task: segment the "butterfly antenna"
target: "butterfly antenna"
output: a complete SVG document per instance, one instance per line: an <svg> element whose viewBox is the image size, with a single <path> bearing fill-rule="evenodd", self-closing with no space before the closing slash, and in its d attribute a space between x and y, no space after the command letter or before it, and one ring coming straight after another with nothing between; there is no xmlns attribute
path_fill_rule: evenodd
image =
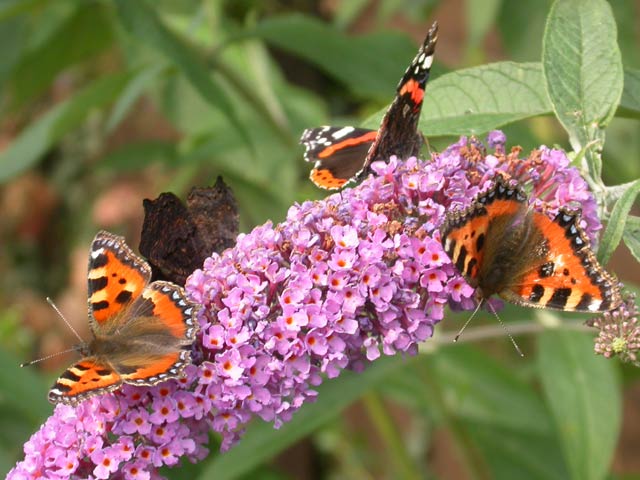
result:
<svg viewBox="0 0 640 480"><path fill-rule="evenodd" d="M50 297L45 298L49 304L66 324L72 332L73 332L80 342L84 343L84 340L82 338L67 319L64 316L58 308ZM59 352L62 353L66 353L64 352ZM44 357L47 358L49 357Z"/></svg>
<svg viewBox="0 0 640 480"><path fill-rule="evenodd" d="M523 353L517 344L515 340L493 307L488 301L487 303L489 307L489 308L497 319L500 324L509 338L514 347L518 354L522 357L524 357Z"/></svg>
<svg viewBox="0 0 640 480"><path fill-rule="evenodd" d="M473 312L462 327L454 338L453 342L457 342L465 329L476 314L478 312L484 301L484 299L481 299Z"/></svg>
<svg viewBox="0 0 640 480"><path fill-rule="evenodd" d="M69 349L51 354L37 359L26 362L20 364L20 367L27 367L40 362L51 358L59 355L75 351L79 350L78 349L77 347L74 347Z"/></svg>

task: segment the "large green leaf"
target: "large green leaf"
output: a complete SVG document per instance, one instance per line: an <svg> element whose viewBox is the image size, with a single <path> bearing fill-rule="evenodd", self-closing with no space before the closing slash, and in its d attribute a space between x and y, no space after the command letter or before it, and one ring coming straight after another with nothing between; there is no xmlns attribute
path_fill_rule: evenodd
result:
<svg viewBox="0 0 640 480"><path fill-rule="evenodd" d="M552 106L544 89L541 63L499 62L460 70L445 74L429 82L426 89L420 124L420 129L425 135L432 136L480 134L526 118L553 113ZM625 70L625 91L617 114L624 117L640 117L640 70ZM388 106L366 120L362 125L369 128L377 128Z"/></svg>
<svg viewBox="0 0 640 480"><path fill-rule="evenodd" d="M620 52L616 40L616 26L610 6L605 0L557 0L551 9L547 22L543 44L543 64L544 80L555 114L569 134L570 141L575 151L580 151L592 141L604 142L603 129L613 117L620 101L623 88L623 72ZM599 154L586 156L593 179L599 178L601 169Z"/></svg>
<svg viewBox="0 0 640 480"><path fill-rule="evenodd" d="M408 362L399 356L381 358L360 374L347 371L342 372L340 377L327 381L317 389L319 398L316 403L305 404L291 419L277 431L272 424L261 421L254 421L248 428L242 440L229 451L216 457L203 471L199 478L203 480L213 478L220 480L235 478L250 471L338 415L341 411L399 368Z"/></svg>
<svg viewBox="0 0 640 480"><path fill-rule="evenodd" d="M206 101L225 115L238 130L244 139L248 141L245 128L237 117L220 81L210 72L204 60L194 48L188 45L165 25L159 17L157 11L144 0L133 1L127 0L116 0L119 16L128 32L139 40L149 45L176 65L202 97Z"/></svg>
<svg viewBox="0 0 640 480"><path fill-rule="evenodd" d="M0 23L0 45L12 45L12 48L4 48L0 49L0 88L2 88L6 79L11 73L18 62L23 51L27 34L26 22L24 18L20 17L15 17Z"/></svg>
<svg viewBox="0 0 640 480"><path fill-rule="evenodd" d="M131 73L121 73L101 78L72 97L58 104L23 131L0 156L0 183L5 182L36 164L42 157L59 139L82 123L91 110L102 107L114 100L128 83Z"/></svg>
<svg viewBox="0 0 640 480"><path fill-rule="evenodd" d="M475 458L473 453L480 453L481 462L486 462L487 471L491 472L491 478L516 478L525 480L552 479L560 480L566 477L566 470L548 411L536 391L522 379L522 371L527 369L531 363L528 359L517 358L512 368L507 368L486 354L474 348L460 345L438 349L434 354L423 355L421 359L425 374L410 366L401 370L385 381L381 387L385 394L410 405L452 432L457 444L467 451L465 456ZM473 440L471 445L464 443L466 438Z"/></svg>
<svg viewBox="0 0 640 480"><path fill-rule="evenodd" d="M51 1L52 0L3 0L0 4L0 21L4 21L38 7Z"/></svg>
<svg viewBox="0 0 640 480"><path fill-rule="evenodd" d="M568 466L572 478L576 480L599 480L604 478L610 466L620 430L622 405L620 391L620 381L614 363L594 354L592 335L558 330L543 333L539 338L538 368L544 394L553 415L561 442L565 460Z"/></svg>
<svg viewBox="0 0 640 480"><path fill-rule="evenodd" d="M48 38L40 42L37 48L30 50L21 61L12 78L12 101L20 106L42 92L60 72L72 65L96 56L110 45L112 40L111 25L105 10L99 3L80 3L76 10L53 31L49 32Z"/></svg>
<svg viewBox="0 0 640 480"><path fill-rule="evenodd" d="M404 36L388 33L383 34L379 33L355 37L349 36L315 19L298 15L289 15L264 20L255 29L253 33L262 37L269 43L303 58L313 63L344 84L358 97L372 96L384 99L393 99L396 85L418 49L417 45Z"/></svg>
<svg viewBox="0 0 640 480"><path fill-rule="evenodd" d="M539 435L551 432L551 423L544 406L531 387L515 375L513 370L507 369L487 355L473 348L460 345L454 347L440 349L437 354L427 360L435 369L438 381L442 386L449 409L462 419L475 424L484 424L496 427L534 433ZM520 358L513 352L516 362L521 362ZM521 411L526 411L528 415L522 415Z"/></svg>
<svg viewBox="0 0 640 480"><path fill-rule="evenodd" d="M612 209L606 229L602 236L600 247L598 251L598 258L602 264L606 264L622 238L625 228L625 223L628 215L640 191L640 179L629 184Z"/></svg>
<svg viewBox="0 0 640 480"><path fill-rule="evenodd" d="M625 68L624 73L624 87L618 113L621 116L633 118L640 118L640 70L637 69Z"/></svg>
<svg viewBox="0 0 640 480"><path fill-rule="evenodd" d="M457 71L441 76L427 86L420 127L425 134L435 136L444 135L479 134L515 121L538 115L549 113L551 108L542 86L542 77L539 63L526 63L501 62Z"/></svg>
<svg viewBox="0 0 640 480"><path fill-rule="evenodd" d="M623 237L625 244L637 261L640 262L640 217L629 215L626 220L624 234L623 232Z"/></svg>
<svg viewBox="0 0 640 480"><path fill-rule="evenodd" d="M542 434L534 430L513 430L482 424L484 425L469 425L468 429L487 462L492 472L492 478L501 479L536 480L565 480L568 474L566 465L562 457L557 437L551 432ZM528 416L528 412L524 406L520 410L519 415L524 417Z"/></svg>

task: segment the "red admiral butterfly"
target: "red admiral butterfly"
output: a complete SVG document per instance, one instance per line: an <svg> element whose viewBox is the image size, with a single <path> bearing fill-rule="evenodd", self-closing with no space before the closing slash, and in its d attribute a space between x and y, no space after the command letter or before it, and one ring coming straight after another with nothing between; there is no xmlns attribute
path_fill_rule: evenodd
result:
<svg viewBox="0 0 640 480"><path fill-rule="evenodd" d="M309 178L318 186L325 189L337 189L356 179L367 171L369 165L374 161L387 158L391 155L407 158L418 154L424 140L417 128L423 101L425 87L428 80L435 50L438 29L437 22L434 22L417 54L399 82L395 99L387 111L378 130L373 130L351 127L335 127L327 126L305 130L299 142L305 146L305 160L316 162Z"/></svg>

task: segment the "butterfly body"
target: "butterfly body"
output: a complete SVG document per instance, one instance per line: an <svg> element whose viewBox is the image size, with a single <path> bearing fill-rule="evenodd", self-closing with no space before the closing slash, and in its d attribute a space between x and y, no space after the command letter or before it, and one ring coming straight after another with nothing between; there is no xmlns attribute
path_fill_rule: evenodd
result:
<svg viewBox="0 0 640 480"><path fill-rule="evenodd" d="M327 126L304 130L300 141L305 147L305 160L315 163L309 178L319 187L327 189L337 189L356 179L366 172L373 161L388 159L390 155L396 155L401 158L407 158L418 154L423 143L423 137L418 128L425 87L429 77L437 40L437 23L434 22L419 50L398 84L395 98L385 114L378 130L374 130L352 127L335 127Z"/></svg>
<svg viewBox="0 0 640 480"><path fill-rule="evenodd" d="M83 357L63 373L49 392L49 400L54 403L74 404L91 396L117 389L124 383L136 385L153 385L170 378L178 378L191 359L190 347L196 337L198 326L195 316L195 306L186 299L183 289L173 283L161 281L149 283L151 272L149 265L131 251L122 238L106 232L99 232L92 243L89 265L88 285L89 295L89 321L93 339L76 347Z"/></svg>
<svg viewBox="0 0 640 480"><path fill-rule="evenodd" d="M562 207L553 219L529 207L526 195L520 187L511 185L499 175L493 187L477 197L467 209L451 212L440 229L443 246L457 269L477 292L479 299L486 299L495 294L515 304L536 308L547 308L568 311L599 312L608 311L620 305L621 299L616 280L600 266L580 225L580 212Z"/></svg>

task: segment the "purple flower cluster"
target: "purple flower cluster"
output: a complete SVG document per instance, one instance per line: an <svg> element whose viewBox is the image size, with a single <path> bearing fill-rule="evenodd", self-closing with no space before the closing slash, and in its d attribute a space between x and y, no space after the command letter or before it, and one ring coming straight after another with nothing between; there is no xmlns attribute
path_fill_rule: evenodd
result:
<svg viewBox="0 0 640 480"><path fill-rule="evenodd" d="M189 366L185 377L179 381L170 381L156 387L135 387L126 385L116 394L107 394L100 397L93 397L74 407L60 404L55 409L53 414L24 446L25 460L19 463L7 476L12 479L42 479L83 478L92 479L125 478L134 480L149 480L158 467L176 465L183 456L194 462L206 458L209 426L201 419L207 413L188 390L197 378L197 367Z"/></svg>
<svg viewBox="0 0 640 480"><path fill-rule="evenodd" d="M187 280L186 289L192 300L200 306L200 336L194 347L194 364L188 368L184 379L146 388L125 387L114 393L89 400L76 407L61 406L25 446L25 459L11 471L9 478L105 478L116 475L130 479L155 478L157 467L177 464L181 456L196 461L205 455L208 429L221 433L223 451L237 442L249 420L256 416L279 426L305 403L316 399L315 386L348 368L359 370L382 354L416 353L418 343L430 337L447 304L460 308L474 307L473 290L457 273L441 247L438 229L448 208L467 205L476 194L488 187L498 171L530 187L533 206L551 211L573 201L583 206L585 231L593 240L601 225L595 214L596 204L583 181L561 151L543 148L520 160L517 149L505 154L503 133L491 132L488 143L494 151L488 155L482 143L464 138L426 163L411 158L403 162L395 158L372 165L374 173L360 185L319 201L292 206L285 222L275 226L268 223L238 237L237 246L211 258Z"/></svg>

